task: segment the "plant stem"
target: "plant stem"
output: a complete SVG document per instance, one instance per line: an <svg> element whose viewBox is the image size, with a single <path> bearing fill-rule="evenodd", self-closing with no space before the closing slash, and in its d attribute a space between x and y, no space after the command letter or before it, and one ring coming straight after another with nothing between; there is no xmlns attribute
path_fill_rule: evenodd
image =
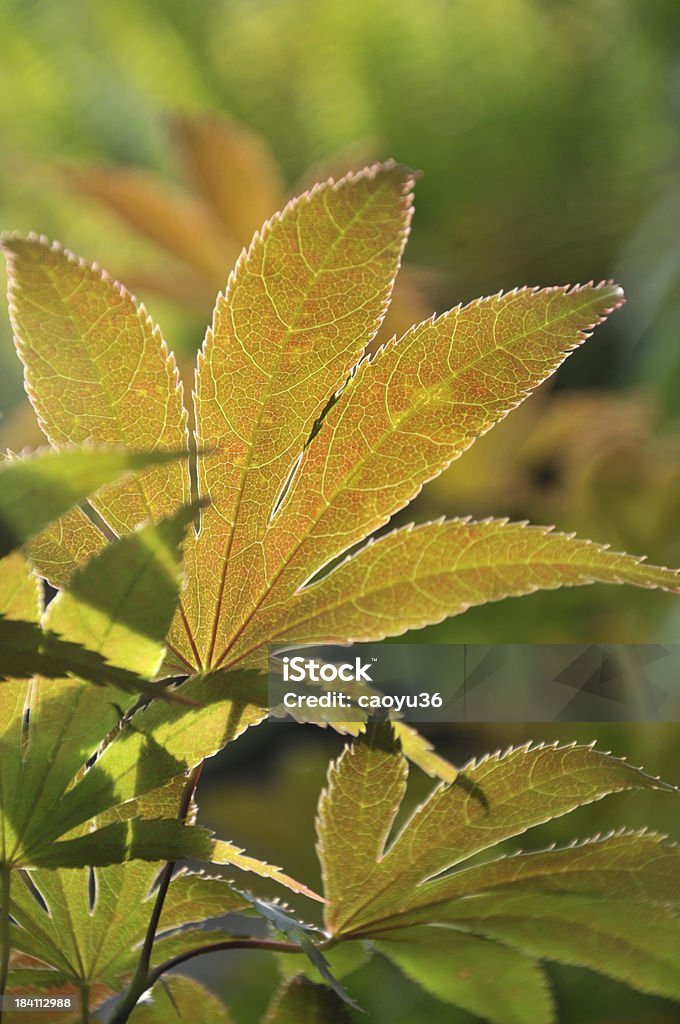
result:
<svg viewBox="0 0 680 1024"><path fill-rule="evenodd" d="M0 867L0 1023L2 1019L3 1014L2 1005L2 999L5 994L9 970L10 944L10 901L11 867L4 862Z"/></svg>
<svg viewBox="0 0 680 1024"><path fill-rule="evenodd" d="M177 955L161 964L150 973L148 979L150 987L166 972L193 958L208 953L238 949L254 949L284 953L290 953L299 954L305 952L298 944L281 941L252 938L226 939Z"/></svg>
<svg viewBox="0 0 680 1024"><path fill-rule="evenodd" d="M81 984L80 988L81 1010L81 1024L90 1024L89 1001L90 988L88 984Z"/></svg>
<svg viewBox="0 0 680 1024"><path fill-rule="evenodd" d="M166 864L160 875L156 898L137 967L127 991L111 1016L109 1024L125 1024L143 994L153 983L150 979L150 962L156 935L167 893L171 882L176 862L172 861ZM179 821L187 817L203 766L202 761L189 772L183 793L178 814Z"/></svg>

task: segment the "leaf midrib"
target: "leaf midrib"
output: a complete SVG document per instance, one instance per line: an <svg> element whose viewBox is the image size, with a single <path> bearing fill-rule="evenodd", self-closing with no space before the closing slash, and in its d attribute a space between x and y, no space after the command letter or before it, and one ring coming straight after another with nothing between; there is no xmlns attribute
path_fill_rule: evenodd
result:
<svg viewBox="0 0 680 1024"><path fill-rule="evenodd" d="M85 334L66 306L54 273L49 265L44 265L42 269L50 282L60 305L64 319L72 324L77 333L79 343L87 362L91 367L98 385L103 393L122 442L128 448L128 441L114 401L105 383L96 361L90 352L86 339L95 324L90 324ZM154 519L147 494L142 486L139 473L134 473L131 477L147 517L151 523ZM180 594L178 601L178 610L187 634L192 651L197 655L196 645L187 620ZM145 349L140 355L137 368L148 348L149 341L144 326L148 326L141 316L139 309L135 308L134 315L140 327ZM92 499L92 504L115 534L116 533L102 510L97 508L98 502ZM56 449L61 445L52 438L43 419L45 434ZM72 296L87 283L87 278L82 276ZM23 347L36 351L32 345L22 343ZM49 361L41 354L41 359L50 367ZM183 403L181 403L183 415L188 416ZM123 296L116 288L117 297L122 300ZM167 370L167 360L162 360L164 365ZM185 431L185 439L188 448L188 438ZM98 320L107 314L103 312ZM39 305L32 299L34 305ZM56 374L57 380L60 374Z"/></svg>
<svg viewBox="0 0 680 1024"><path fill-rule="evenodd" d="M405 426L411 417L419 413L424 402L411 407L395 425L390 416L390 425L378 442L372 445L365 458L354 463L349 473L343 477L340 485L330 498L326 498L315 519L302 534L277 570L244 622L230 640L226 648L216 662L216 666L220 665L236 642L246 631L250 623L261 608L269 603L279 578L289 567L300 550L314 532L339 495L347 491L353 480L379 452L386 443ZM576 309L571 308L547 324L537 325L530 331L525 331L510 338L502 345L497 345L456 370L446 381L455 382L460 376L501 350L506 350L538 331L544 331L579 312L587 309L597 295L594 289L588 293L589 301ZM417 485L409 497L405 498L391 513L382 515L364 534L364 539L390 520L395 513L406 506L421 490L427 480ZM478 436L461 438L461 445L469 440L470 444L455 453L442 469L444 469L467 450ZM393 342L394 347L398 348L402 342L417 340L416 327L409 336L408 332L400 341ZM478 300L457 311L461 313L480 304ZM239 660L263 645L260 643L247 651L245 655L240 655ZM583 342L583 337L579 342L567 350L566 356ZM542 381L522 394L526 398ZM286 515L285 502L276 515ZM304 473L301 465L298 480L298 487ZM522 289L516 294L526 294L532 289ZM579 329L579 336L583 335L588 328ZM363 373L369 373L371 364L369 363ZM507 414L507 412L494 421L494 425ZM552 372L548 370L542 379L543 380ZM323 566L314 568L314 573L318 572ZM425 330L431 325L426 322ZM310 588L302 588L298 593ZM449 314L443 314L440 320ZM558 289L555 296L562 290Z"/></svg>
<svg viewBox="0 0 680 1024"><path fill-rule="evenodd" d="M366 199L347 224L345 228L341 230L333 244L327 249L323 260L314 274L290 321L286 325L286 330L278 351L258 414L249 437L255 439L271 398L273 384L280 364L289 347L290 340L295 330L295 324L321 274L325 272L329 262L338 245L342 242L360 217L365 215L366 211L383 190L376 188ZM229 560L237 527L240 508L255 453L255 444L251 441L248 447L234 506L233 521L226 540L210 645L206 665L211 666L219 628L227 577ZM225 297L225 306L229 311L234 337L238 337L228 301L231 296ZM337 223L327 206L327 189L324 193L324 203L329 218L337 228ZM277 316L281 320L278 308L267 292ZM214 667L218 667L223 659L223 655L216 660ZM229 640L227 646L227 651L234 641ZM195 443L199 446L198 430ZM263 273L262 278L266 285L266 279ZM213 333L212 342L216 344ZM263 261L266 251L263 250Z"/></svg>
<svg viewBox="0 0 680 1024"><path fill-rule="evenodd" d="M312 612L292 621L286 621L278 631L269 635L238 655L230 667L245 659L264 645L275 641L288 639L287 635L289 631L356 600L356 595L345 593L339 595L335 601L330 601L320 609L316 607ZM487 568L512 569L520 565L530 565L540 567L566 563L564 558L543 561L532 555L522 562L518 561L504 562L497 560L459 569L455 565L446 569L441 567L417 578L418 582L426 581L443 573L461 575ZM593 564L570 560L568 564L578 570L581 579L578 584L558 583L550 588L543 583L506 594L499 598L488 599L486 603L518 596L523 596L541 590L559 589L564 586L587 585L599 582L592 576ZM314 588L320 588L338 572L360 557L373 546L370 540L359 551L340 564L329 574L311 585L296 592L294 599L301 601L306 595L314 592ZM545 530L544 537L560 537L568 540L570 535L554 532L547 528L527 526L525 530ZM380 581L373 587L361 591L361 599L379 593L385 585ZM410 527L404 527L399 531L387 536L405 536L407 532L414 532ZM595 542L580 542L587 543L600 553L609 551ZM444 526L453 523L466 524L464 519L447 520ZM415 529L424 529L428 526L437 527L437 523L423 525ZM465 610L471 606L469 602L461 600ZM414 583L416 579L403 579L402 583ZM640 564L632 560L631 569ZM375 639L382 639L385 633L381 632ZM503 520L498 520L499 525L503 526ZM388 538L380 538L376 544ZM445 618L451 613L443 613ZM613 556L617 553L608 552ZM624 556L632 559L634 556Z"/></svg>

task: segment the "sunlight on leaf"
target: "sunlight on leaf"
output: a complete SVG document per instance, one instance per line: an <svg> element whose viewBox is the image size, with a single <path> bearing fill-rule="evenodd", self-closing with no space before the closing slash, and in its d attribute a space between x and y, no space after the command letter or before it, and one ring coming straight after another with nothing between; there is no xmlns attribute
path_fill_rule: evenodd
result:
<svg viewBox="0 0 680 1024"><path fill-rule="evenodd" d="M524 288L479 300L424 321L362 360L385 314L411 219L412 173L389 162L314 187L268 220L239 259L218 302L198 362L195 397L197 486L212 502L202 513L200 531L185 541L185 585L168 640L165 674L195 674L219 667L265 668L267 643L379 639L442 620L477 604L546 589L603 581L680 591L677 573L546 528L496 521L453 520L398 530L366 545L344 563L338 558L387 523L419 490L529 395L623 298L613 283L559 288ZM7 240L12 314L29 393L52 443L114 443L136 448L186 446L186 420L174 360L142 307L100 270L32 237ZM95 495L91 504L115 533L127 533L149 516L155 519L187 501L190 476L187 463L147 472ZM102 542L97 528L76 510L31 543L30 556L40 572L61 586ZM196 185L234 227L214 170L228 141L189 119L175 125ZM416 734L402 726L403 750L426 770L451 782L456 770L438 758ZM249 148L235 134L228 137L242 155ZM141 394L149 406L140 419L137 400Z"/></svg>
<svg viewBox="0 0 680 1024"><path fill-rule="evenodd" d="M327 986L312 983L302 976L293 979L285 984L276 995L261 1024L350 1024L351 1018L346 1004Z"/></svg>
<svg viewBox="0 0 680 1024"><path fill-rule="evenodd" d="M13 459L0 465L0 558L22 545L95 491L128 472L177 460L181 457L175 453L118 452L101 449L91 450L42 451L25 458Z"/></svg>
<svg viewBox="0 0 680 1024"><path fill-rule="evenodd" d="M454 784L438 786L389 842L405 791L406 762L388 724L374 725L332 766L327 790L322 794L318 814L319 855L323 869L327 928L339 940L370 939L409 976L433 994L499 1024L555 1020L542 974L533 957L590 967L645 992L679 998L680 985L672 954L680 939L679 847L663 843L664 837L644 832L622 832L562 849L514 855L464 869L460 864L531 828L612 793L628 789L660 789L677 795L676 789L609 755L597 752L590 746L527 745L485 757L462 768Z"/></svg>
<svg viewBox="0 0 680 1024"><path fill-rule="evenodd" d="M155 985L147 1000L135 1009L130 1018L131 1024L181 1024L230 1024L232 1019L223 1003L207 989L196 981L185 977L173 976Z"/></svg>

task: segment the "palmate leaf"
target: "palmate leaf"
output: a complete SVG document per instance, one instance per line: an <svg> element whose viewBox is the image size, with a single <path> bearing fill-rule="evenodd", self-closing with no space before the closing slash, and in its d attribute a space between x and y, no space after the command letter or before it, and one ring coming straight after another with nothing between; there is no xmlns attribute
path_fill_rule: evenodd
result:
<svg viewBox="0 0 680 1024"><path fill-rule="evenodd" d="M171 452L131 452L104 450L90 450L43 451L26 458L10 460L0 465L0 558L21 547L33 536L61 517L90 494L128 472L174 461L178 456Z"/></svg>
<svg viewBox="0 0 680 1024"><path fill-rule="evenodd" d="M29 679L36 675L44 679L63 679L76 677L101 686L112 686L126 691L169 700L183 701L187 699L174 691L149 682L132 672L111 664L100 655L78 644L62 640L57 634L45 630L37 623L14 620L0 616L0 681L11 679Z"/></svg>
<svg viewBox="0 0 680 1024"><path fill-rule="evenodd" d="M623 297L612 283L569 288L526 289L481 299L424 322L357 364L384 316L410 222L412 174L388 163L315 187L268 221L241 256L218 303L198 361L195 398L198 487L212 502L202 513L200 532L185 543L186 585L170 633L165 673L197 674L235 666L265 667L268 642L379 639L462 612L473 604L543 589L601 581L680 589L677 574L575 538L520 524L455 520L395 532L382 538L319 579L319 573L385 523L434 477L544 381ZM33 237L7 240L12 316L29 392L46 435L58 446L90 440L133 447L185 447L186 423L175 367L158 332L128 294L99 270ZM182 464L148 472L94 497L93 505L113 531L125 534L150 515L153 519L187 501L189 468ZM31 543L31 558L48 578L61 586L101 541L92 523L75 513ZM424 767L451 780L455 772L404 730L404 751ZM145 415L139 416L138 396L145 398Z"/></svg>
<svg viewBox="0 0 680 1024"><path fill-rule="evenodd" d="M106 696L81 678L13 679L0 685L2 732L0 738L2 863L12 866L107 863L135 856L157 858L164 855L161 845L165 837L178 856L191 852L205 856L210 844L207 832L185 830L177 820L159 822L157 832L143 822L118 823L71 839L66 833L117 802L114 788L109 785L94 808L65 791L135 697L112 686ZM71 586L52 601L42 619L51 634L61 630L107 664L120 667L127 682L137 674L150 679L160 664L164 649L163 639L175 607L180 583L181 543L195 510L189 508L155 525L146 526L111 545L72 578ZM19 555L3 560L2 608L11 627L16 617L35 622L40 614L37 581ZM148 683L141 683L144 691L163 694Z"/></svg>
<svg viewBox="0 0 680 1024"><path fill-rule="evenodd" d="M371 725L331 769L328 788L322 795L318 815L319 851L327 900L326 926L334 941L369 939L407 974L433 994L497 1024L555 1020L538 957L589 967L646 992L680 999L680 981L675 954L680 938L680 848L648 832L622 832L562 849L510 856L464 869L466 860L557 816L619 790L657 788L673 792L673 788L590 746L524 746L465 765L452 785L439 785L388 844L406 787L406 764L389 725Z"/></svg>
<svg viewBox="0 0 680 1024"><path fill-rule="evenodd" d="M33 967L41 967L40 977L25 969L10 972L9 992L30 992L35 985L48 992L67 985L74 991L89 989L91 1009L121 990L133 972L139 958L139 947L144 939L155 899L154 884L162 864L137 861L103 868L47 871L41 870L18 874L12 891L13 949L35 961ZM226 883L200 874L183 871L176 875L168 890L160 922L155 955L159 964L167 955L194 948L196 935L191 926L205 919L248 908L248 904ZM123 823L130 814L153 823L176 815L185 781L180 779L129 807L113 810L103 820L104 824Z"/></svg>
<svg viewBox="0 0 680 1024"><path fill-rule="evenodd" d="M155 884L162 864L137 861L91 869L19 872L12 899L13 947L23 957L32 957L32 970L15 968L10 976L9 992L27 992L37 987L51 992L64 985L75 991L85 988L90 992L90 1010L125 987L136 967L156 896ZM157 981L174 958L190 958L216 942L223 944L239 941L218 924L206 930L204 924L229 913L253 912L252 900L221 879L183 869L173 876L163 905L150 967L154 1005L164 1006L162 982ZM155 826L159 820L169 820L181 805L185 779L181 775L145 796L107 810L97 823L104 827L136 820ZM287 876L267 871L267 866L251 858L248 867L286 885ZM194 822L196 810L193 805L189 811L188 823ZM297 885L296 891L312 893Z"/></svg>

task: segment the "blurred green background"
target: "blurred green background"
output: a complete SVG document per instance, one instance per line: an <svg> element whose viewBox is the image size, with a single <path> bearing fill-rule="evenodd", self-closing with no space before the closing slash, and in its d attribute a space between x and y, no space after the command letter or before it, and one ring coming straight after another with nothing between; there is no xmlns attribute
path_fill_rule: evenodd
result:
<svg viewBox="0 0 680 1024"><path fill-rule="evenodd" d="M676 0L326 0L136 0L4 0L0 7L0 125L0 224L4 229L44 233L114 272L142 298L187 368L203 333L211 302L250 231L302 184L389 155L422 171L404 277L387 331L463 300L524 284L549 285L614 277L624 285L629 301L566 365L552 382L427 488L400 521L448 514L505 515L556 525L667 564L680 564L680 345L680 14ZM214 766L203 786L206 819L255 852L315 881L311 826L315 796L338 738L275 725L241 741ZM407 637L414 642L555 642L680 640L678 602L653 592L596 586L501 602ZM572 970L553 975L564 1021L676 1021L668 1005ZM372 964L351 977L353 990L379 1021L467 1021L450 1007L442 1011L386 965ZM211 986L229 988L238 1024L253 1021L275 979L273 958L260 954L207 964ZM5 318L0 333L0 448L19 449L41 443L23 400L20 369ZM551 829L554 840L644 821L668 828L674 817L665 799L620 797ZM603 743L680 783L677 728L597 729ZM453 760L541 732L470 728L434 737ZM231 208L216 201L219 162L235 198ZM560 735L575 739L584 730L562 726Z"/></svg>

